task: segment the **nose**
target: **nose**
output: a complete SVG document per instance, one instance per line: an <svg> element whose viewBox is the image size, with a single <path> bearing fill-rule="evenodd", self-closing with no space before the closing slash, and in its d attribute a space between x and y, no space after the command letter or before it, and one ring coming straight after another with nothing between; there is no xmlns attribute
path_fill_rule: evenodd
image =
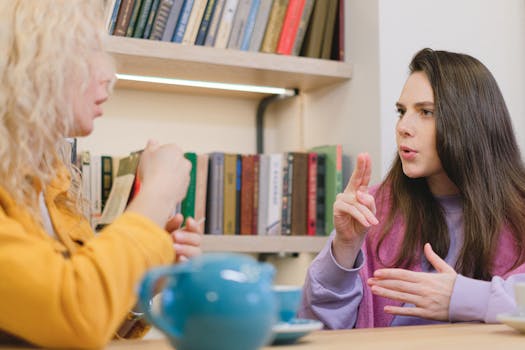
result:
<svg viewBox="0 0 525 350"><path fill-rule="evenodd" d="M413 136L414 134L414 127L413 122L414 118L412 117L413 113L406 112L402 117L398 120L396 128L397 132L400 136Z"/></svg>

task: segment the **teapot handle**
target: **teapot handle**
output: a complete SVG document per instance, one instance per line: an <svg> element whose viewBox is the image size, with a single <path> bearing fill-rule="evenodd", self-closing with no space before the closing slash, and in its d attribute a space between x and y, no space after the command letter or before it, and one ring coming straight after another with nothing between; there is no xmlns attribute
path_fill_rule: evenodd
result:
<svg viewBox="0 0 525 350"><path fill-rule="evenodd" d="M164 318L150 307L150 302L155 294L155 288L158 282L168 277L172 278L176 278L176 274L174 274L174 266L153 268L146 273L140 285L139 292L139 304L145 314L147 320L167 334L177 337L181 336L180 330L174 328L170 324L166 322Z"/></svg>

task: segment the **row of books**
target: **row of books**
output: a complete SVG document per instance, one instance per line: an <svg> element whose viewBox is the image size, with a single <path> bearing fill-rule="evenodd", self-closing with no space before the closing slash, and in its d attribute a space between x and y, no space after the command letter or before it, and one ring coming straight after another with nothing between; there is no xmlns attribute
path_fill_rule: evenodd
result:
<svg viewBox="0 0 525 350"><path fill-rule="evenodd" d="M114 35L156 40L169 41L177 43L271 53L340 60L344 60L344 0L111 0L107 9L106 22L109 33Z"/></svg>
<svg viewBox="0 0 525 350"><path fill-rule="evenodd" d="M336 194L343 190L343 153L341 145L327 145L313 148L306 152L292 152L268 154L235 154L219 152L197 154L193 152L185 153L185 157L192 163L190 182L186 196L177 209L186 217L191 216L198 220L205 218L203 229L206 234L245 235L327 235L333 228L333 204ZM84 192L92 203L90 216L93 227L98 228L110 223L123 212L128 202L140 189L140 183L135 175L140 154L136 152L121 158L92 155L83 151L79 156Z"/></svg>

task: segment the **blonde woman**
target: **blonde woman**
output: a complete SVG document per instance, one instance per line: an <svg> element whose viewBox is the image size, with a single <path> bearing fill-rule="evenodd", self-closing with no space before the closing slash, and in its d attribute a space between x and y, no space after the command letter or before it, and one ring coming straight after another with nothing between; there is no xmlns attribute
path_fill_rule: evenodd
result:
<svg viewBox="0 0 525 350"><path fill-rule="evenodd" d="M177 146L149 142L143 153L139 167L142 184L141 190L124 214L95 237L83 215L77 176L62 151L65 137L87 136L92 132L94 119L102 115L102 104L106 101L114 75L110 61L104 51L104 32L102 24L101 2L82 0L10 0L0 2L0 147L0 288L0 344L21 340L41 347L93 348L102 346L112 338L126 318L124 335L141 335L137 329L142 323L132 323L138 313L129 313L137 300L134 291L143 273L150 267L175 262L175 255L189 257L200 253L200 238L195 220L188 219L188 231L176 231L182 221L180 217L170 218L173 208L184 196L188 185L190 166Z"/></svg>

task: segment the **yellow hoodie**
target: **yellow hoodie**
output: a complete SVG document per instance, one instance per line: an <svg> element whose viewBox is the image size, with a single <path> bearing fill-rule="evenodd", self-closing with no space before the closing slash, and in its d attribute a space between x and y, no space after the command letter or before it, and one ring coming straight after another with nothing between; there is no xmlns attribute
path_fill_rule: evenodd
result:
<svg viewBox="0 0 525 350"><path fill-rule="evenodd" d="M171 238L163 229L148 219L136 213L128 212L124 214L95 237L87 221L83 218L73 214L60 203L70 185L70 177L65 169L61 169L57 177L45 191L44 197L58 240L50 236L39 222L31 217L27 210L17 205L4 189L0 188L0 332L7 332L41 347L84 348L98 348L107 343L136 301L135 292L139 281L148 268L172 262L174 258Z"/></svg>

